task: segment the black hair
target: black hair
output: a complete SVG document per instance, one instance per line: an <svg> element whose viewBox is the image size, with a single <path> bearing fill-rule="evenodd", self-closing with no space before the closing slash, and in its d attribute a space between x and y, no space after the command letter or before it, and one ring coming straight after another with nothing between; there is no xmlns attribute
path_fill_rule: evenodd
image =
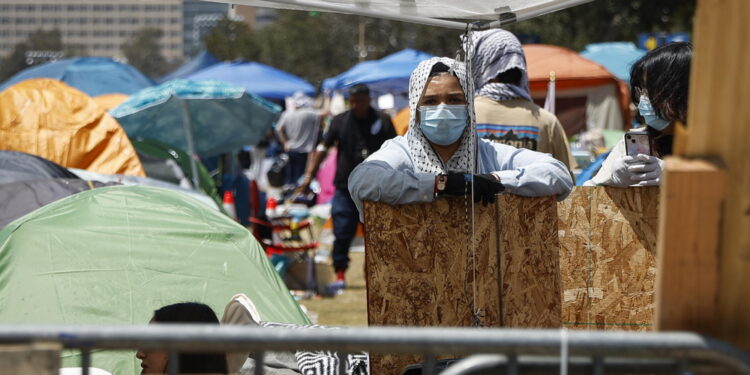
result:
<svg viewBox="0 0 750 375"><path fill-rule="evenodd" d="M436 75L450 72L450 67L445 64L441 62L436 62L432 67L428 77L436 76Z"/></svg>
<svg viewBox="0 0 750 375"><path fill-rule="evenodd" d="M350 87L348 91L349 95L355 95L360 94L369 96L370 92L369 88L367 85L363 84L359 83L361 84L356 84Z"/></svg>
<svg viewBox="0 0 750 375"><path fill-rule="evenodd" d="M192 302L187 302L183 303L178 303L162 307L154 312L153 321L160 323L198 323L219 324L219 320L213 310L205 304ZM179 353L179 373L219 373L224 374L228 373L227 366L226 357L224 353Z"/></svg>
<svg viewBox="0 0 750 375"><path fill-rule="evenodd" d="M512 68L498 74L495 79L497 82L502 83L516 85L520 85L522 77L522 70L518 68Z"/></svg>
<svg viewBox="0 0 750 375"><path fill-rule="evenodd" d="M685 123L687 118L687 109L690 69L693 48L691 44L686 42L675 42L654 49L633 64L630 75L631 98L636 105L639 101L638 89L645 89L657 115L666 120L671 121L677 120Z"/></svg>

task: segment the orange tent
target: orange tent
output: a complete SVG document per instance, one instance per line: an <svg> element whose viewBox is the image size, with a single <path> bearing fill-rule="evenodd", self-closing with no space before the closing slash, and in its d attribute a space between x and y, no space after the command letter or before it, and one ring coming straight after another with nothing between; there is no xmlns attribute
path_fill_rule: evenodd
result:
<svg viewBox="0 0 750 375"><path fill-rule="evenodd" d="M590 128L623 130L630 121L629 105L630 101L628 84L620 80L604 67L581 56L575 51L559 46L536 44L523 45L526 58L531 93L536 103L542 105L546 96L551 71L556 75L556 113L569 136Z"/></svg>
<svg viewBox="0 0 750 375"><path fill-rule="evenodd" d="M107 111L109 111L115 108L125 101L129 96L124 94L114 93L116 94L105 94L94 97L93 100L99 105Z"/></svg>
<svg viewBox="0 0 750 375"><path fill-rule="evenodd" d="M19 151L40 156L66 167L84 169L99 173L145 176L143 167L128 137L117 121L85 94L57 80L43 78L23 81L0 92L0 149Z"/></svg>
<svg viewBox="0 0 750 375"><path fill-rule="evenodd" d="M405 135L408 130L409 120L409 107L407 106L400 111L394 116L392 118L392 122L397 135Z"/></svg>

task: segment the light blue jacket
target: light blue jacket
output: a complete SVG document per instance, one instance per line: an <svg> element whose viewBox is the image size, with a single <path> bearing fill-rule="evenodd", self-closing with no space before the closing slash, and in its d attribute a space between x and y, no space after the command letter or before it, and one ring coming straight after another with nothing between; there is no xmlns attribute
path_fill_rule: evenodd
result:
<svg viewBox="0 0 750 375"><path fill-rule="evenodd" d="M435 174L415 172L415 164L410 154L406 137L399 136L384 143L380 149L355 168L349 177L348 184L351 196L359 211L362 220L364 200L396 204L431 202L434 198ZM484 140L479 140L479 174L491 173L500 178L501 183L505 186L505 192L523 196L544 196L557 195L558 200L564 199L570 192L574 184L565 165L550 155Z"/></svg>

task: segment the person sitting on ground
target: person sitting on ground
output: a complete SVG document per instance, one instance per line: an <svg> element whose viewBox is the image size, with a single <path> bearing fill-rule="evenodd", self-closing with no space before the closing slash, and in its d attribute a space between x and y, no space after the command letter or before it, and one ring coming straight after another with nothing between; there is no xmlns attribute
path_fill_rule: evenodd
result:
<svg viewBox="0 0 750 375"><path fill-rule="evenodd" d="M692 54L692 44L684 42L678 42L665 45L655 49L634 63L631 69L631 95L633 102L637 104L639 113L646 125L646 130L653 141L652 146L653 155L640 154L635 156L627 156L624 139L615 145L599 171L592 179L585 182L584 186L593 186L600 185L620 187L639 186L659 186L663 167L663 157L671 155L675 121L686 124L690 69Z"/></svg>
<svg viewBox="0 0 750 375"><path fill-rule="evenodd" d="M218 318L210 307L201 303L187 302L165 306L155 311L150 323L160 324L165 323L178 323L187 324L194 323L219 324ZM227 374L227 368L226 357L224 353L180 353L178 373L191 374L207 373L216 374ZM166 374L168 365L168 353L161 351L154 351L138 350L136 356L141 362L142 374Z"/></svg>
<svg viewBox="0 0 750 375"><path fill-rule="evenodd" d="M474 52L472 56L472 72L476 98L475 106L478 135L483 138L513 146L551 154L555 158L565 164L570 169L575 167L575 161L572 157L563 127L556 116L535 104L531 97L524 51L520 42L512 33L499 29L495 29L471 33Z"/></svg>
<svg viewBox="0 0 750 375"><path fill-rule="evenodd" d="M474 202L494 203L496 193L503 191L526 196L540 196L557 195L558 199L564 199L572 189L572 179L565 165L547 154L477 139L472 105L467 100L465 65L452 59L435 57L420 63L409 79L410 124L407 134L385 142L382 147L353 170L348 183L351 195L362 217L362 201L366 200L397 204L431 202L436 196L472 194L469 186L473 185Z"/></svg>

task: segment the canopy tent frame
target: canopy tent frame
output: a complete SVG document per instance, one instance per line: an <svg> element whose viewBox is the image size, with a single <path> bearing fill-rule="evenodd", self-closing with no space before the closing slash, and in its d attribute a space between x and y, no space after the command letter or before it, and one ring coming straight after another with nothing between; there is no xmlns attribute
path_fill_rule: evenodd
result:
<svg viewBox="0 0 750 375"><path fill-rule="evenodd" d="M265 0L264 3L278 3L280 8L286 6L297 7L302 9L340 13L379 18L425 25L462 30L469 28L473 30L484 30L492 28L499 28L506 25L526 20L589 2L595 0L565 0L551 6L542 6L527 10L524 14L519 15L506 6L495 9L497 13L497 20L466 20L465 22L443 19L406 15L369 9L362 7L350 7L308 0ZM258 6L253 0L207 0L213 2Z"/></svg>

